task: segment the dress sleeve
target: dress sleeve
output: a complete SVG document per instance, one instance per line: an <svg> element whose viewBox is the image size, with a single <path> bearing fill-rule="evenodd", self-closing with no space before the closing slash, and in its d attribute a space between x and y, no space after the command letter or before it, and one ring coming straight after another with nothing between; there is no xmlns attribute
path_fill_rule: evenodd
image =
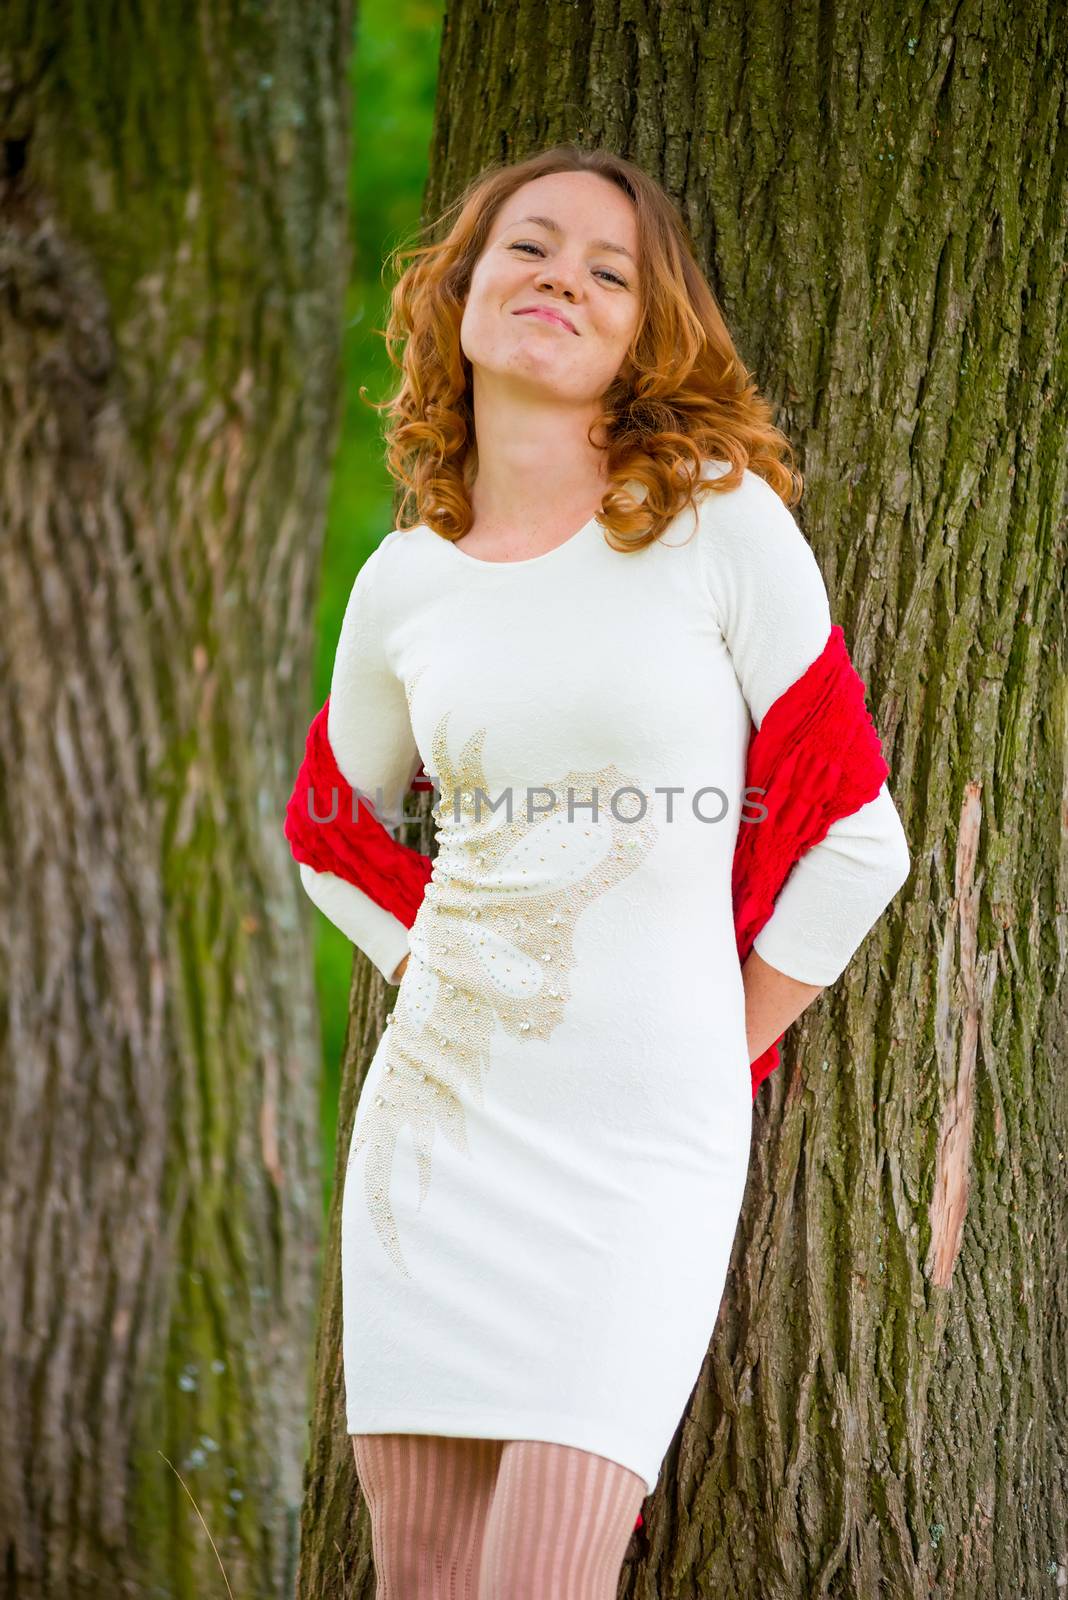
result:
<svg viewBox="0 0 1068 1600"><path fill-rule="evenodd" d="M701 506L702 553L708 590L752 721L758 730L769 708L820 656L832 627L827 591L814 554L791 511L767 482L747 469L741 487L724 495L709 494ZM834 821L825 837L797 860L753 946L763 960L797 981L823 986L835 982L908 875L912 863L900 818L885 782L876 796L853 813Z"/></svg>
<svg viewBox="0 0 1068 1600"><path fill-rule="evenodd" d="M369 800L381 824L395 836L403 814L404 798L421 763L411 726L404 686L386 660L375 588L376 570L382 551L381 545L364 562L353 584L341 627L331 679L327 734L336 764L349 785ZM408 926L398 917L344 877L300 863L300 878L312 902L371 960L388 982L396 982L395 970L410 948Z"/></svg>

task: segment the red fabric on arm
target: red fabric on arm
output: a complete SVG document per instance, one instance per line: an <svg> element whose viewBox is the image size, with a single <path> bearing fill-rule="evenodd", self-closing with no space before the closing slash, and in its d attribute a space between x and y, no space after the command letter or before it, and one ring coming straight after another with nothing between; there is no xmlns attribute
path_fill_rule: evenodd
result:
<svg viewBox="0 0 1068 1600"><path fill-rule="evenodd" d="M774 907L775 899L800 856L824 838L835 819L851 813L876 796L890 772L865 701L865 685L851 662L840 625L834 625L819 658L775 701L751 737L746 764L746 803L763 805L768 813L762 820L741 822L732 868L732 890L738 955L743 964ZM753 1092L779 1063L778 1040L751 1064ZM758 801L747 799L755 789Z"/></svg>
<svg viewBox="0 0 1068 1600"><path fill-rule="evenodd" d="M354 791L338 768L327 734L329 695L309 727L304 757L285 814L284 830L294 858L318 871L329 872L352 883L411 928L432 872L432 858L394 839L379 820L370 802L361 796L354 807Z"/></svg>

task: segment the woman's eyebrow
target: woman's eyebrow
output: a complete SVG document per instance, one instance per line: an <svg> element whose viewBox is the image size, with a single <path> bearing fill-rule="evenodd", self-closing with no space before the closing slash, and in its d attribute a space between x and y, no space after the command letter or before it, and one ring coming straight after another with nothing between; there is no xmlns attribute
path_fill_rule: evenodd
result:
<svg viewBox="0 0 1068 1600"><path fill-rule="evenodd" d="M548 218L534 215L517 219L509 226L515 226L522 222L531 222L557 234L562 231L558 223ZM630 252L620 245L604 240L593 240L589 242L593 248L610 251L624 255L630 260L635 260Z"/></svg>

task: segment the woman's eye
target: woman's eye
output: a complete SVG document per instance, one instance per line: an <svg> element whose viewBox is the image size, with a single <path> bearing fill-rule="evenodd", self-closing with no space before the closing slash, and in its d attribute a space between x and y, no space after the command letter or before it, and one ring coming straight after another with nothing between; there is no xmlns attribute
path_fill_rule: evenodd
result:
<svg viewBox="0 0 1068 1600"><path fill-rule="evenodd" d="M514 243L508 247L513 250L533 250L540 255L544 253L540 246L531 242L523 241ZM608 278L622 287L627 287L624 280L608 269L595 269L606 274Z"/></svg>

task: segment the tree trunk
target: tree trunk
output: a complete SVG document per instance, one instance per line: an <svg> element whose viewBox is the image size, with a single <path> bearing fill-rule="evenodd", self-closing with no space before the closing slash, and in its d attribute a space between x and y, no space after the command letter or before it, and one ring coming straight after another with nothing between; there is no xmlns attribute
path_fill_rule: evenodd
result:
<svg viewBox="0 0 1068 1600"><path fill-rule="evenodd" d="M0 32L0 518L0 687L3 748L0 956L4 1027L0 1096L0 1591L13 1597L201 1597L227 1593L252 1597L293 1593L322 1222L318 1146L318 1033L305 900L282 833L282 817L306 723L325 490L338 421L346 230L350 5L282 3L266 13L199 7L141 13L128 8L10 7Z"/></svg>
<svg viewBox="0 0 1068 1600"><path fill-rule="evenodd" d="M895 8L687 8L551 1L531 12L451 1L446 21L426 214L437 214L489 159L517 159L565 136L622 150L658 177L679 204L740 349L797 447L808 488L797 514L818 558L880 734L914 862L911 878L838 981L787 1034L782 1066L757 1097L750 1183L724 1302L703 1371L628 1556L621 1593L643 1597L992 1597L1053 1595L1068 1582L1068 1280L1068 1089L1064 971L1068 937L1068 672L1065 617L1068 135L1065 107L1068 11L1058 6L922 7L905 31ZM315 1417L317 1485L338 1515L309 1514L301 1596L372 1596L366 1517L344 1523L351 1461L335 1438L342 1412L336 1395ZM381 1029L380 984L356 983L348 1076L364 1071ZM339 1280L327 1273L320 1380L339 1372ZM358 1084L346 1096L338 1149L346 1149Z"/></svg>

